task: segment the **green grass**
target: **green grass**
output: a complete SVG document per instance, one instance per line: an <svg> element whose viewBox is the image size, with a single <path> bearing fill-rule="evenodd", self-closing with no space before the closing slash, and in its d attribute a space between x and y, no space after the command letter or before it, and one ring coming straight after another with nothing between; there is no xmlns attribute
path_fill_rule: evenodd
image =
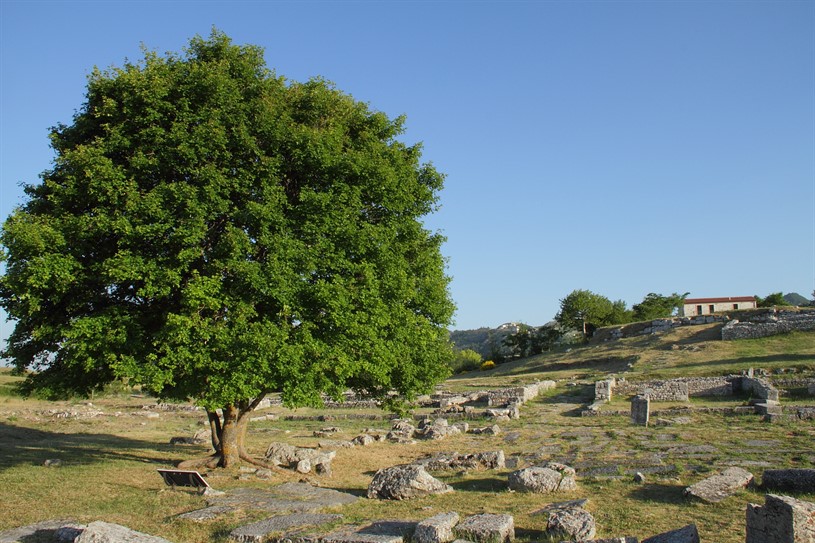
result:
<svg viewBox="0 0 815 543"><path fill-rule="evenodd" d="M503 432L496 436L456 435L443 440L406 445L379 443L365 448L338 449L331 477L306 476L317 484L363 496L375 470L443 451L476 452L500 449L523 466L558 460L578 468L578 491L545 496L509 492L505 481L510 470L435 473L455 489L455 493L399 502L362 499L339 510L349 525L387 518L420 520L441 512L456 511L463 515L487 512L513 514L519 541L547 541L546 515L535 514L548 503L585 497L598 525L598 537L635 536L641 539L695 522L704 542L741 543L744 537L744 509L748 503L764 503L761 491L748 489L716 505L688 501L681 493L685 487L728 465L742 465L759 477L765 467L815 468L815 426L811 422L766 424L757 416L688 410L689 423L647 427L631 426L627 416L580 417L579 412L593 396L593 381L612 375L634 380L696 375L707 376L737 373L752 367L773 372L794 367L794 376L815 376L815 333L800 333L748 341L720 342L715 326L676 330L664 335L572 348L455 377L443 385L445 390L463 392L523 384L542 379L556 380L558 385L522 407L521 419L500 423ZM184 522L175 518L177 514L205 506L201 496L165 488L155 469L208 453L205 446L169 446L170 436L190 436L206 418L199 412L162 412L158 419L144 418L141 406L153 400L113 392L94 399L91 407L86 401L52 402L19 398L12 390L19 378L0 370L0 530L54 518L71 518L81 522L104 519L180 543L225 542L232 528L263 517L259 512L240 512L209 523ZM388 421L352 419L288 421L280 418L250 424L249 451L260 456L272 440L313 447L320 441L312 432L328 425L342 429L329 439L351 439L365 428L388 429ZM241 481L239 470L209 472L210 485L222 490L243 486L265 487L303 478L299 473L280 472L270 481ZM652 409L737 406L746 398L695 398L687 403L652 403ZM815 400L800 387L781 397L785 405L815 405ZM53 417L54 412L102 410L106 415L85 419ZM291 411L276 407L266 412L314 416L324 412L310 409ZM629 401L616 397L607 408L626 412ZM648 468L645 484L634 484L631 473ZM48 458L61 458L63 466L49 469L41 464ZM360 413L352 410L330 410L329 414ZM476 419L470 426L487 426L490 422ZM815 502L815 493L798 497Z"/></svg>

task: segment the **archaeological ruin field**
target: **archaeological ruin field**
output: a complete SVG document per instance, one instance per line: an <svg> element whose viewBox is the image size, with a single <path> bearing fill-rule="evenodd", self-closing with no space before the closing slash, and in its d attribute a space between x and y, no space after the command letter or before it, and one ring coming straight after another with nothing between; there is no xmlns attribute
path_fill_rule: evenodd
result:
<svg viewBox="0 0 815 543"><path fill-rule="evenodd" d="M744 543L747 504L764 504L763 471L786 468L815 470L815 388L815 332L798 332L758 339L721 341L721 324L679 328L665 333L570 347L450 378L412 411L407 420L418 428L442 418L459 428L434 440L419 433L402 439L388 439L396 416L364 403L292 411L274 401L258 410L247 435L251 452L262 458L272 442L334 452L327 473L284 466L268 471L249 466L201 471L210 486L228 495L257 496L287 483L303 483L355 497L324 504L314 511L335 515L311 538L384 520L419 521L450 511L462 517L484 513L512 515L516 541L564 541L547 529L547 505L583 499L596 524L596 538L632 536L640 540L694 523L703 542ZM184 515L212 506L209 496L166 486L156 471L208 453L208 443L191 439L205 427L206 414L189 405L167 405L128 387L113 388L94 398L55 402L20 398L13 387L20 378L0 371L0 532L54 518L86 524L100 519L179 543L235 541L235 529L282 513L238 501L203 519ZM630 415L631 393L619 394L587 413L596 398L596 382L613 378L620 383L647 383L677 379L749 375L770 383L778 392L779 407L768 414L754 408L755 396L739 390L730 395L692 396L686 401L651 401L649 425L633 424ZM453 452L462 455L503 451L501 467L461 465L427 471L453 491L402 500L368 499L368 488L377 470ZM564 464L575 470L576 489L534 494L510 490L507 478L517 470L552 462ZM685 488L732 466L751 472L754 483L713 504L686 495ZM493 400L505 390L551 381L529 400L516 404L517 418ZM815 491L787 493L807 502L815 502Z"/></svg>

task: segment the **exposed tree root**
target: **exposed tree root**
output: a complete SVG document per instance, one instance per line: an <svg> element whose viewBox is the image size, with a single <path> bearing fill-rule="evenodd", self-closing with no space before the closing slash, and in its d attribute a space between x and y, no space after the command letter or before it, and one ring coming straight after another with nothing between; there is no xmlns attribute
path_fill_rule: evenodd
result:
<svg viewBox="0 0 815 543"><path fill-rule="evenodd" d="M206 457L182 461L176 466L180 469L191 469L204 467L212 469L218 467L221 459L221 455L216 453L210 456Z"/></svg>
<svg viewBox="0 0 815 543"><path fill-rule="evenodd" d="M243 461L249 463L249 464L278 472L280 472L277 465L255 458L251 456L244 451L240 451L239 458Z"/></svg>

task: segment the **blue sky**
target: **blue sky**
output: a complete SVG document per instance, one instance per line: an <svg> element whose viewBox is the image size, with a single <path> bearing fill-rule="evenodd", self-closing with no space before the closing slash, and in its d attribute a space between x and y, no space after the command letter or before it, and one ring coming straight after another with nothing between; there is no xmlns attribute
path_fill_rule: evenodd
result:
<svg viewBox="0 0 815 543"><path fill-rule="evenodd" d="M779 291L809 295L815 288L815 1L631 2L157 2L56 2L0 0L0 218L22 202L21 182L34 182L54 157L48 146L48 127L71 119L84 100L85 77L94 66L106 67L141 58L140 43L157 52L180 51L194 34L207 36L214 25L238 43L264 46L268 65L280 75L299 81L320 75L336 83L338 88L390 115L407 114L406 142L424 141L424 157L447 175L441 210L427 220L428 227L444 232L458 330L518 321L536 325L552 320L561 299L574 289L587 289L633 305L649 293L691 292L691 297L761 295ZM8 337L12 324L1 323L0 341Z"/></svg>

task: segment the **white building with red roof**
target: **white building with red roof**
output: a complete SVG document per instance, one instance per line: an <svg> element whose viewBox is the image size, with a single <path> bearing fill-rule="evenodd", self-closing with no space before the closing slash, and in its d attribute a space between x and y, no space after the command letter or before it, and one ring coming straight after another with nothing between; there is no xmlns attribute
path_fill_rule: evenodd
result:
<svg viewBox="0 0 815 543"><path fill-rule="evenodd" d="M696 298L688 298L684 300L684 304L679 313L680 316L690 316L705 315L743 309L751 309L757 307L757 302L755 296L743 296L739 297Z"/></svg>

